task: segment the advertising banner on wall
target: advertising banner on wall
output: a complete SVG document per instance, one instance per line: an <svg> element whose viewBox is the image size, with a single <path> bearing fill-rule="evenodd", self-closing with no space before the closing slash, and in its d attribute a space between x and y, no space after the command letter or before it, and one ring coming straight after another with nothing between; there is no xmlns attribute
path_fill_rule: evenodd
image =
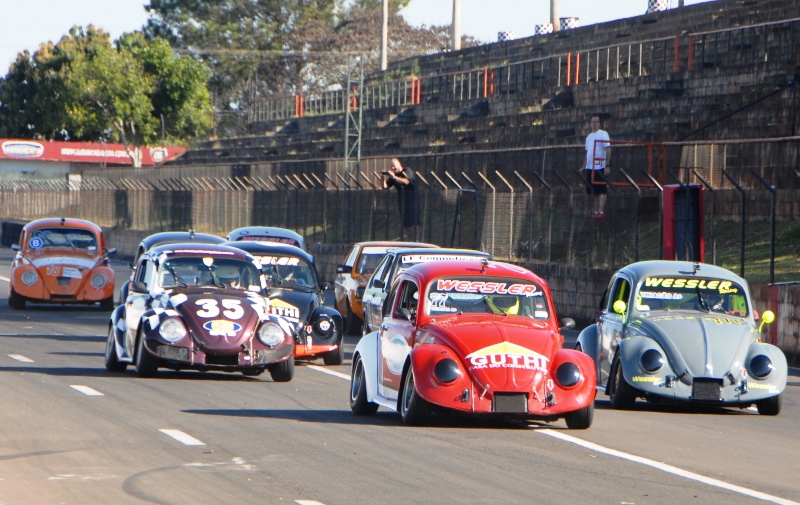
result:
<svg viewBox="0 0 800 505"><path fill-rule="evenodd" d="M0 139L0 159L51 161L85 163L125 166L132 166L132 159L123 144L46 141ZM174 146L146 146L141 148L142 166L154 166L175 158L186 151L186 147Z"/></svg>

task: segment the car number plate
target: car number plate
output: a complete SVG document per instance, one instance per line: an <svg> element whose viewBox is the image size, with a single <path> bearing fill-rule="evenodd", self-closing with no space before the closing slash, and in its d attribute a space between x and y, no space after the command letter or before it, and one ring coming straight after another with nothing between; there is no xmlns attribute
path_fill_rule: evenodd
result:
<svg viewBox="0 0 800 505"><path fill-rule="evenodd" d="M527 394L523 393L495 393L493 396L493 403L492 408L493 412L508 413L528 413L527 404Z"/></svg>
<svg viewBox="0 0 800 505"><path fill-rule="evenodd" d="M692 400L705 401L720 401L722 398L722 385L720 380L716 379L695 378L693 382L692 395Z"/></svg>
<svg viewBox="0 0 800 505"><path fill-rule="evenodd" d="M57 280L57 285L70 285L71 283L71 278L69 277L58 277Z"/></svg>

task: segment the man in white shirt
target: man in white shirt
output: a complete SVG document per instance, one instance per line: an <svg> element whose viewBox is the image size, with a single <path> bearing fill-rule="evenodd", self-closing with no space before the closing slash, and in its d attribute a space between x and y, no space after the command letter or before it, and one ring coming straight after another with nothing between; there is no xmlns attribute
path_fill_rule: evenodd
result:
<svg viewBox="0 0 800 505"><path fill-rule="evenodd" d="M581 170L585 173L587 180L587 193L593 195L593 217L598 218L604 216L604 209L606 197L608 164L611 151L609 134L600 128L600 117L595 115L591 119L591 126L592 132L586 138L585 146L586 156L584 164Z"/></svg>

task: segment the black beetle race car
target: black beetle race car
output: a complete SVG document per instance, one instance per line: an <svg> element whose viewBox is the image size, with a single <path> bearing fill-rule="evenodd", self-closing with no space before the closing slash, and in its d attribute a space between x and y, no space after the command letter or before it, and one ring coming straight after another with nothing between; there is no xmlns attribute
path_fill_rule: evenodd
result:
<svg viewBox="0 0 800 505"><path fill-rule="evenodd" d="M612 407L622 409L632 407L637 397L652 401L677 401L716 406L748 407L754 404L760 414L777 415L781 408L781 395L787 383L787 361L779 348L761 341L760 325L774 321L774 313L766 310L759 318L745 280L723 268L706 264L677 261L644 261L626 266L614 274L601 302L597 323L583 330L579 336L577 347L595 359L599 385L604 386Z"/></svg>
<svg viewBox="0 0 800 505"><path fill-rule="evenodd" d="M270 314L283 317L291 322L295 327L295 357L312 359L322 357L326 365L340 365L344 359L343 334L343 318L337 310L323 306L322 293L331 287L328 282L319 283L313 256L297 247L273 242L243 241L227 242L227 245L239 248L251 254L260 262L269 288Z"/></svg>
<svg viewBox="0 0 800 505"><path fill-rule="evenodd" d="M144 253L137 264L126 301L112 312L105 355L105 364L108 371L121 372L131 363L139 377L153 376L160 367L175 369L215 370L257 375L268 369L274 381L283 382L291 380L294 373L294 343L291 324L282 318L270 315L265 282L258 262L250 255L239 249L218 245L184 243L158 246Z"/></svg>

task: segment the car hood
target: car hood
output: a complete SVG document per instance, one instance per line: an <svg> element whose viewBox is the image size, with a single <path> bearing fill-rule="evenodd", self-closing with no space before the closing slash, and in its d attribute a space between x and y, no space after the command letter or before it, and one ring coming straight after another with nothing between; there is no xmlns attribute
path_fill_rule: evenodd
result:
<svg viewBox="0 0 800 505"><path fill-rule="evenodd" d="M269 314L282 317L294 324L301 322L307 322L313 309L318 296L316 292L300 291L277 288L270 288L270 303Z"/></svg>
<svg viewBox="0 0 800 505"><path fill-rule="evenodd" d="M457 316L428 330L436 335L437 342L448 346L460 357L466 369L481 386L496 391L512 391L538 389L542 381L548 377L551 358L560 347L560 339L557 333L543 323L504 316L487 316L483 313L481 317Z"/></svg>
<svg viewBox="0 0 800 505"><path fill-rule="evenodd" d="M678 374L686 372L693 377L721 377L730 370L734 363L743 361L750 345L756 338L755 331L746 319L708 314L692 314L657 315L641 319L632 324L639 327L656 340L665 352L672 368Z"/></svg>
<svg viewBox="0 0 800 505"><path fill-rule="evenodd" d="M259 295L251 292L234 290L188 290L169 294L167 310L172 309L183 319L184 323L198 345L208 352L232 351L239 352L241 346L249 340L261 320L267 318L267 300Z"/></svg>

